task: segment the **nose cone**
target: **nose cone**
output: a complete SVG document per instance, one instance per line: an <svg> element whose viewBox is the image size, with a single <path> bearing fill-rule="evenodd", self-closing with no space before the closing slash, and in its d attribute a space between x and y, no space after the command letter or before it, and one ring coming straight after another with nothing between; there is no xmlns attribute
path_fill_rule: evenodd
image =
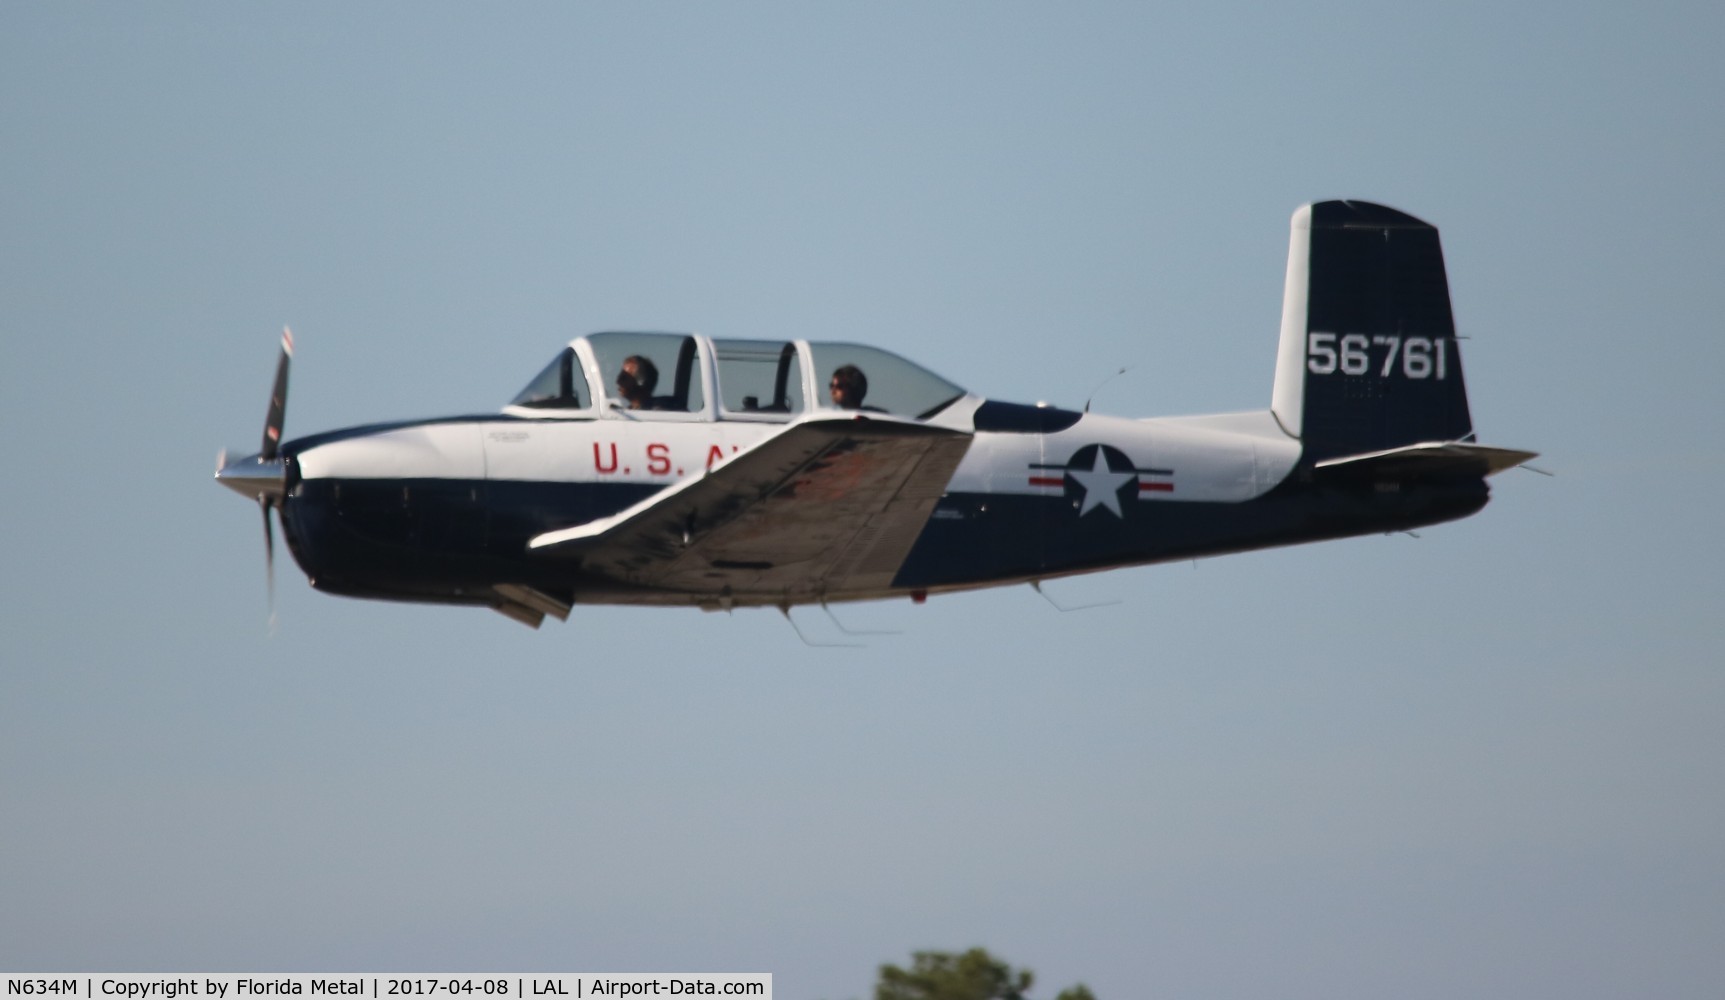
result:
<svg viewBox="0 0 1725 1000"><path fill-rule="evenodd" d="M286 492L286 461L280 456L266 460L260 455L252 455L231 462L223 461L215 472L215 480L220 484L252 500L263 499L278 505Z"/></svg>

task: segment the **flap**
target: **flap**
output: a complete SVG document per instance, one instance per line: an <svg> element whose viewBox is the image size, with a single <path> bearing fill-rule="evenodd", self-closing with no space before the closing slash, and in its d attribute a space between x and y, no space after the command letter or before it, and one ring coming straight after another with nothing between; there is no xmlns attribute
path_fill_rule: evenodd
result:
<svg viewBox="0 0 1725 1000"><path fill-rule="evenodd" d="M821 416L799 422L703 475L685 480L617 514L576 527L545 533L530 540L529 551L580 560L584 569L622 581L661 588L745 598L738 603L772 603L778 600L885 591L914 543L972 439L969 433L891 418Z"/></svg>

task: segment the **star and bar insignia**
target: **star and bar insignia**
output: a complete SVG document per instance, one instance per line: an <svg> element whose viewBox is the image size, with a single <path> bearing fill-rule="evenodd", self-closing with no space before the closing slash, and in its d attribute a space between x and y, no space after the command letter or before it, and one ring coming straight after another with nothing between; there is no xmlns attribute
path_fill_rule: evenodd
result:
<svg viewBox="0 0 1725 1000"><path fill-rule="evenodd" d="M1148 493L1173 491L1172 470L1160 468L1138 468L1123 451L1106 444L1091 444L1080 448L1063 464L1031 463L1029 481L1032 486L1064 488L1067 496L1075 500L1080 518L1097 509L1102 509L1124 519L1123 499Z"/></svg>

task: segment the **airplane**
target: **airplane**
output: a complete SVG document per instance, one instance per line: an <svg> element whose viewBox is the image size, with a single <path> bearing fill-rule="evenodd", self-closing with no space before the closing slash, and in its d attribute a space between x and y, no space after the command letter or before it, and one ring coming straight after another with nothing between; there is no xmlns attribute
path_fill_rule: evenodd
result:
<svg viewBox="0 0 1725 1000"><path fill-rule="evenodd" d="M1353 199L1306 204L1294 213L1273 385L1268 409L1227 414L1136 419L983 398L889 351L854 343L709 337L691 333L603 332L575 338L498 413L358 426L282 441L292 337L285 330L260 452L219 464L215 480L261 505L273 596L274 510L293 556L316 590L351 597L487 607L532 627L586 604L777 608L946 593L1364 534L1399 532L1470 516L1489 501L1487 477L1530 461L1537 453L1479 444L1472 426L1439 236L1434 226L1392 208Z"/></svg>

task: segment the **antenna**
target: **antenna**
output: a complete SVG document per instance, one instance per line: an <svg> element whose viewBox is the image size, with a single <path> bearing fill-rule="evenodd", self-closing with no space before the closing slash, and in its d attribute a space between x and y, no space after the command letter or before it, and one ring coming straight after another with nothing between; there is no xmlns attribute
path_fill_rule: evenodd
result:
<svg viewBox="0 0 1725 1000"><path fill-rule="evenodd" d="M819 643L811 641L797 624L790 614L790 605L786 603L776 605L784 618L790 625L805 645L814 648L863 648L861 643Z"/></svg>
<svg viewBox="0 0 1725 1000"><path fill-rule="evenodd" d="M1073 606L1064 606L1056 601L1042 589L1041 581L1033 580L1030 585L1036 592L1060 612L1065 613L1092 609L1116 605L1123 603L1120 599Z"/></svg>
<svg viewBox="0 0 1725 1000"><path fill-rule="evenodd" d="M876 635L896 635L903 633L899 630L886 630L852 629L845 626L831 610L824 597L819 605L840 632L847 635L857 636Z"/></svg>
<svg viewBox="0 0 1725 1000"><path fill-rule="evenodd" d="M1091 401L1096 393L1110 381L1130 370L1130 366L1123 366L1095 386L1087 396L1083 409L1083 413L1088 413L1090 409Z"/></svg>

